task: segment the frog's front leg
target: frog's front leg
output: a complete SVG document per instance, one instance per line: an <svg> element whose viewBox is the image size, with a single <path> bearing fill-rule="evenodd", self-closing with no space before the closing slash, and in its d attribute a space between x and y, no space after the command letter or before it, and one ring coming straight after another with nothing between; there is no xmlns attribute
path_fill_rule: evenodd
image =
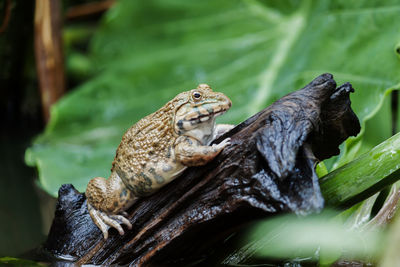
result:
<svg viewBox="0 0 400 267"><path fill-rule="evenodd" d="M103 233L104 239L108 239L108 229L111 227L117 229L120 235L125 234L121 224L125 224L130 230L132 226L128 219L123 216L127 216L125 210L131 206L136 199L132 194L132 192L125 187L125 185L116 172L112 172L110 178L107 180L101 177L97 177L91 180L88 185L85 194L87 198L87 205L89 213L94 222Z"/></svg>
<svg viewBox="0 0 400 267"><path fill-rule="evenodd" d="M186 166L199 166L204 165L216 157L224 148L230 144L230 138L224 139L221 143L210 145L212 146L203 145L197 140L191 137L186 136L182 136L177 139L175 150L175 155L177 160Z"/></svg>

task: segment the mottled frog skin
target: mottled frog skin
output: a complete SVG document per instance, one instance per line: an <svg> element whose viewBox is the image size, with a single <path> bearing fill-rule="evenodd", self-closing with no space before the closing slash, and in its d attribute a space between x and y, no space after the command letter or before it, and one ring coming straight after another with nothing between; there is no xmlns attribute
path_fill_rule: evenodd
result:
<svg viewBox="0 0 400 267"><path fill-rule="evenodd" d="M125 224L130 230L132 226L127 217L126 210L139 198L151 194L174 179L189 166L199 166L205 164L214 158L229 144L229 137L218 144L208 145L215 137L231 129L232 125L215 125L215 118L228 110L231 106L231 100L222 93L214 92L207 84L201 84L195 89L181 93L157 111L140 120L125 133L118 148L112 166L110 178L96 177L89 182L86 191L87 203L90 216L103 233L104 238L108 239L108 229L112 227L117 229L120 234L125 234L121 224Z"/></svg>

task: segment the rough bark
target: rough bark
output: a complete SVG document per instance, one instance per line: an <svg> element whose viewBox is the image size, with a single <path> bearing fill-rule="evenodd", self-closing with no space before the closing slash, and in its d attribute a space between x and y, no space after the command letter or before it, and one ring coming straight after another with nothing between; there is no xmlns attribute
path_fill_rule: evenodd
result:
<svg viewBox="0 0 400 267"><path fill-rule="evenodd" d="M223 151L216 159L206 166L187 169L181 176L154 194L135 203L128 211L133 228L122 237L114 230L110 230L110 238L104 242L101 232L92 222L87 210L85 196L77 191L70 185L64 185L60 188L56 214L44 249L59 260L63 258L82 264L88 263L101 264L129 264L142 266L155 265L181 265L200 260L231 233L250 221L284 212L292 212L303 214L321 210L323 206L323 200L314 168L317 161L325 159L339 153L338 145L349 136L356 135L360 129L359 121L351 109L349 95L353 90L349 82L337 88L331 74L322 74L304 88L280 99L267 108L242 123L214 142L218 142L229 136L232 144Z"/></svg>

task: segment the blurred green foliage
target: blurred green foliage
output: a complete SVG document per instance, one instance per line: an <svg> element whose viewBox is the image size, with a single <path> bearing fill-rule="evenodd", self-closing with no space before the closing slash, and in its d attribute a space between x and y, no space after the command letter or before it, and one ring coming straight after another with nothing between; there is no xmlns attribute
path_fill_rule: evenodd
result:
<svg viewBox="0 0 400 267"><path fill-rule="evenodd" d="M380 245L384 240L381 231L375 231L363 232L353 229L349 229L343 225L342 221L334 218L336 212L327 210L322 214L300 218L293 215L285 215L276 217L272 219L254 223L250 228L238 249L224 259L223 263L230 265L240 264L249 260L268 258L269 260L281 258L286 259L295 259L300 263L320 259L320 266L329 266L333 263L341 256L348 256L360 259L370 259L376 256L383 249ZM302 266L293 264L288 266Z"/></svg>
<svg viewBox="0 0 400 267"><path fill-rule="evenodd" d="M38 267L42 267L47 265L36 262L19 258L7 257L0 257L0 265L11 266L25 266Z"/></svg>
<svg viewBox="0 0 400 267"><path fill-rule="evenodd" d="M83 192L88 181L95 176L108 177L115 150L124 131L139 119L156 110L179 92L193 88L200 82L210 83L215 90L225 92L233 100L233 108L220 120L230 123L237 123L258 111L285 94L302 87L316 76L324 72L331 72L339 83L350 81L357 90L352 97L353 107L362 122L374 114L388 89L399 87L399 59L396 54L396 47L399 43L400 29L395 22L400 8L395 1L255 1L251 0L190 2L177 0L149 1L120 1L105 15L102 23L91 41L89 59L82 64L91 64L92 72L97 74L62 99L52 110L52 118L44 133L36 139L33 145L26 153L26 161L29 165L38 167L42 187L54 196L62 183L71 183ZM353 149L372 142L361 137L351 144ZM374 132L385 131L383 127L375 127ZM354 158L358 151L354 151L346 161Z"/></svg>

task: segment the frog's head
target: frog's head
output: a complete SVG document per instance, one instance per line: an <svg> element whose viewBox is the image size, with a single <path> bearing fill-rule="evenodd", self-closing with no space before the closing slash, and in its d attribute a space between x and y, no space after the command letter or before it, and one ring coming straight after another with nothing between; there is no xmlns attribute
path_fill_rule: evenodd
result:
<svg viewBox="0 0 400 267"><path fill-rule="evenodd" d="M175 112L174 127L177 134L188 131L198 127L200 125L206 123L214 122L216 117L226 112L231 106L231 102L229 98L222 93L217 92L213 92L210 86L206 84L200 84L197 88L180 94L176 97L183 100Z"/></svg>

